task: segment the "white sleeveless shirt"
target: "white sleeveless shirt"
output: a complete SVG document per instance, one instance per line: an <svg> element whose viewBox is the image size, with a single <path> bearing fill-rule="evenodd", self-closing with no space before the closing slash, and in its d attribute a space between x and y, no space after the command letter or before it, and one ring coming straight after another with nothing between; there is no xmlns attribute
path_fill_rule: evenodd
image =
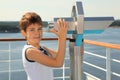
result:
<svg viewBox="0 0 120 80"><path fill-rule="evenodd" d="M51 67L48 67L39 63L35 62L31 62L27 60L26 55L26 51L27 49L33 47L31 48L36 48L31 45L25 45L22 51L23 65L25 70L27 74L28 80L53 80L53 72Z"/></svg>

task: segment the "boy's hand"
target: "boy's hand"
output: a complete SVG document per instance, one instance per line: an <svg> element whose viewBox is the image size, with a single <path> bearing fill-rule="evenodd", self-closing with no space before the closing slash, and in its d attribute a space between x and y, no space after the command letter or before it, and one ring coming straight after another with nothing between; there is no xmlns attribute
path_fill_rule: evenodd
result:
<svg viewBox="0 0 120 80"><path fill-rule="evenodd" d="M58 27L58 31L56 31L53 27L50 31L54 33L58 36L59 39L66 39L66 36L68 28L68 24L64 19L60 19L57 21Z"/></svg>

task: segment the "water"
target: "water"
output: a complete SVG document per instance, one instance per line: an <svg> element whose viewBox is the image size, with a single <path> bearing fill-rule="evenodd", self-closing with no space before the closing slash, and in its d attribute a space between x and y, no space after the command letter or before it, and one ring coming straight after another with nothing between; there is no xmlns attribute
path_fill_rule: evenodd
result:
<svg viewBox="0 0 120 80"><path fill-rule="evenodd" d="M9 73L8 75L9 67L11 70L11 75L10 79L13 80L26 80L26 75L23 69L21 58L21 50L24 44L26 44L26 42L24 41L19 41L15 42L10 42L11 46L11 53L10 53L7 51L0 51L0 80L8 80L9 78ZM120 28L107 28L103 33L99 34L90 34L84 35L84 39L86 39L105 42L111 43L120 44ZM106 64L104 59L102 59L85 54L84 55L84 60L97 65L101 67L105 68ZM88 72L102 79L103 80L105 80L105 72L100 70L96 69L84 64L83 67L84 71ZM85 45L85 50L88 51L105 56L105 49L101 47L93 46L89 45ZM0 33L0 38L23 38L23 36L19 33ZM50 48L55 49L57 48L57 41L43 41L42 40L41 45L46 46ZM120 51L116 50L111 50L111 57L116 59L120 60ZM120 74L120 64L118 64L114 62L112 62L112 68L111 66L112 71L114 71ZM8 42L0 42L0 50L8 50L9 48ZM63 72L63 71L59 69L55 69L54 72L54 76L57 77L61 77ZM44 32L43 35L43 37L55 37L57 36L51 33ZM66 54L67 52L66 57L70 58L69 57L69 41L67 41ZM65 75L68 76L70 75L70 70L68 69L65 70ZM69 61L69 59L68 59L64 61L66 62L65 66L68 67L70 66ZM120 80L120 77L117 77L112 75L112 80ZM11 59L11 64L9 64L8 60ZM69 80L69 78L66 78L66 80ZM61 79L55 79L58 80L63 80ZM70 35L67 36L70 37ZM11 54L11 56L8 55ZM8 66L11 65L11 67ZM20 71L15 71L18 70ZM24 75L24 79L23 77Z"/></svg>

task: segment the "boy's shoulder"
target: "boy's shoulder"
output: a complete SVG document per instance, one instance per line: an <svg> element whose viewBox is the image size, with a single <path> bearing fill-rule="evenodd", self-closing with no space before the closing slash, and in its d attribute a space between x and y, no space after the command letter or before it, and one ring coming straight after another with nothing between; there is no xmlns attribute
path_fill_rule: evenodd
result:
<svg viewBox="0 0 120 80"><path fill-rule="evenodd" d="M31 45L27 44L25 45L23 46L25 47L34 47Z"/></svg>
<svg viewBox="0 0 120 80"><path fill-rule="evenodd" d="M30 45L26 44L28 45L24 45L23 49L32 48L34 48L34 46Z"/></svg>

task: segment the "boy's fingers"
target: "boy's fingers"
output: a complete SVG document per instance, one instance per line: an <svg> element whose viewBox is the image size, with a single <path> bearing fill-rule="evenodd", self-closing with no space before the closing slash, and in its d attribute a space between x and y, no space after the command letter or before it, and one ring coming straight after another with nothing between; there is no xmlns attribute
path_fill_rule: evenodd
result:
<svg viewBox="0 0 120 80"><path fill-rule="evenodd" d="M61 23L60 25L60 20L57 20L58 30L60 29Z"/></svg>

